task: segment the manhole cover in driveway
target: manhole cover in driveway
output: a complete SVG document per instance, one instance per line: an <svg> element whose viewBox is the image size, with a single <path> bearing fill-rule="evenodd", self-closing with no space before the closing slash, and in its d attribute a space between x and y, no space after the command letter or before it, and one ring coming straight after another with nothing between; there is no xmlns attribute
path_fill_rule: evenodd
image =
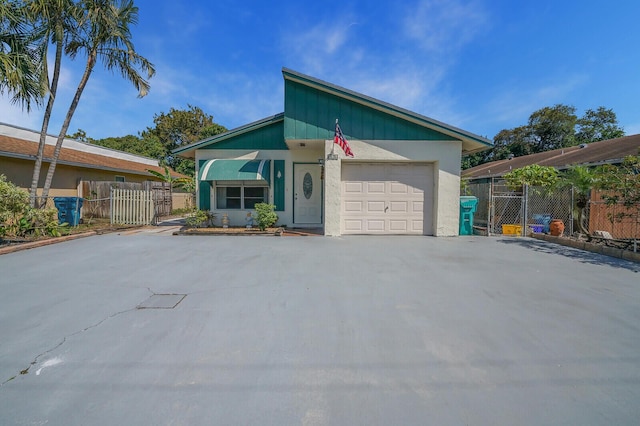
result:
<svg viewBox="0 0 640 426"><path fill-rule="evenodd" d="M172 309L176 307L186 296L186 294L154 294L146 300L136 307L139 309Z"/></svg>

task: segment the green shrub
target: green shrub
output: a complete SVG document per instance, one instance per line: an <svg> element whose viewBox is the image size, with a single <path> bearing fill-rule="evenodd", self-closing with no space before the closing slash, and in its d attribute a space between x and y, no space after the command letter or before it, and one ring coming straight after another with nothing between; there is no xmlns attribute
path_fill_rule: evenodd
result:
<svg viewBox="0 0 640 426"><path fill-rule="evenodd" d="M195 210L186 217L186 224L191 227L212 227L212 222L215 218L215 214L207 210Z"/></svg>
<svg viewBox="0 0 640 426"><path fill-rule="evenodd" d="M35 209L30 207L28 193L7 181L5 175L0 175L0 236L18 237L35 236L60 236L60 226L57 219L57 209Z"/></svg>
<svg viewBox="0 0 640 426"><path fill-rule="evenodd" d="M278 215L274 211L275 207L273 204L261 203L257 203L254 207L256 211L257 217L257 222L259 229L263 231L267 228L272 226L276 223L278 219Z"/></svg>

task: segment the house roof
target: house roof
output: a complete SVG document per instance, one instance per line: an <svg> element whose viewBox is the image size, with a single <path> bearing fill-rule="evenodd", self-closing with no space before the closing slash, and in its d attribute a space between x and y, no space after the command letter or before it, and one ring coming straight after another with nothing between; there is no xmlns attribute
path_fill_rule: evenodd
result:
<svg viewBox="0 0 640 426"><path fill-rule="evenodd" d="M282 71L285 80L289 80L330 94L356 103L392 116L414 123L418 125L441 133L462 141L463 151L468 154L485 150L493 146L492 141L486 138L458 128L434 119L348 89L292 70L284 67Z"/></svg>
<svg viewBox="0 0 640 426"><path fill-rule="evenodd" d="M278 122L284 121L284 113L281 113L235 128L223 133L177 148L172 151L173 153L193 159L195 150L203 147L239 136L243 134L257 130Z"/></svg>
<svg viewBox="0 0 640 426"><path fill-rule="evenodd" d="M71 139L65 139L57 163L71 166L104 170L141 175L153 177L147 170L153 170L164 174L164 168L159 166L157 160L78 141ZM35 161L39 143L39 132L0 123L0 157L8 157ZM53 156L56 137L47 135L43 161L49 163ZM182 174L172 171L172 177L184 177Z"/></svg>
<svg viewBox="0 0 640 426"><path fill-rule="evenodd" d="M565 169L573 165L581 165L594 166L604 164L617 164L622 162L623 158L630 155L638 155L640 151L640 134L564 148L518 157L485 163L463 171L461 177L471 179L501 176L510 171L532 164L555 167L559 169Z"/></svg>
<svg viewBox="0 0 640 426"><path fill-rule="evenodd" d="M397 118L440 133L461 141L464 153L468 154L485 150L492 146L492 142L485 138L430 118L390 104L353 91L294 71L283 67L282 71L284 79L313 88L337 97L348 100ZM244 134L264 128L278 122L285 122L286 111L228 131L176 149L171 152L182 156L193 158L195 150L228 140Z"/></svg>

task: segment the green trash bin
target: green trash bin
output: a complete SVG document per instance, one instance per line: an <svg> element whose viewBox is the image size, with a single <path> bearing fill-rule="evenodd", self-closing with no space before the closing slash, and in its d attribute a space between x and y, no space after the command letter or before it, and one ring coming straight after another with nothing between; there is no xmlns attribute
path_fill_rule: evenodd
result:
<svg viewBox="0 0 640 426"><path fill-rule="evenodd" d="M474 214L477 209L478 199L474 196L460 196L460 212L459 235L473 235Z"/></svg>

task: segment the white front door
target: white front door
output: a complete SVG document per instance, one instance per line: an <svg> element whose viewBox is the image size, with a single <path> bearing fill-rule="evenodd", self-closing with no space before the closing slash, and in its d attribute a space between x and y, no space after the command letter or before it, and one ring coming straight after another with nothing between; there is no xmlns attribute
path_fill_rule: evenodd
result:
<svg viewBox="0 0 640 426"><path fill-rule="evenodd" d="M322 224L322 191L321 166L317 164L294 164L294 224Z"/></svg>

